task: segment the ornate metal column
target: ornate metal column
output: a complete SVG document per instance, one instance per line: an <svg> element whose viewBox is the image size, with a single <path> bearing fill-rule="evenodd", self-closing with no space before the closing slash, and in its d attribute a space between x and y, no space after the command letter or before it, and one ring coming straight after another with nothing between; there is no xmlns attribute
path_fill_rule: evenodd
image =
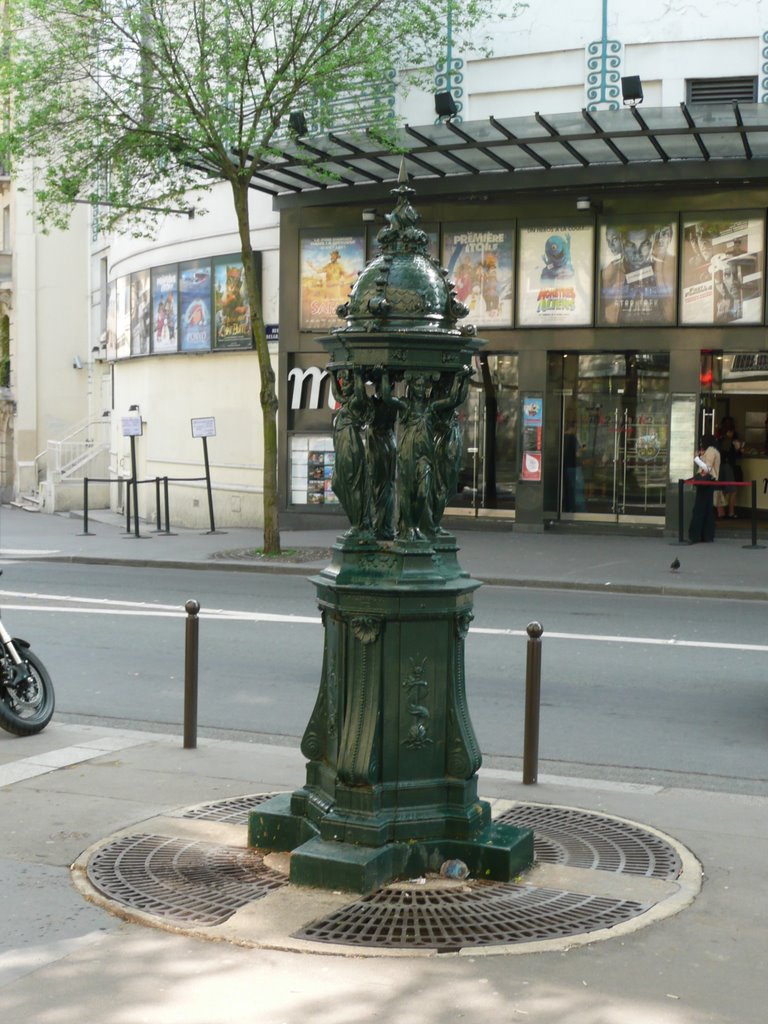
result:
<svg viewBox="0 0 768 1024"><path fill-rule="evenodd" d="M292 851L290 877L294 883L367 892L393 879L439 869L444 859L461 858L474 876L508 881L533 861L531 830L491 823L489 805L477 798L477 773L482 760L465 699L464 644L472 617L472 595L480 584L459 568L456 539L440 526L446 504L455 491L462 441L456 409L466 398L472 353L482 346L472 327L457 327L457 320L467 314L444 270L428 255L428 244L402 174L395 207L378 237L379 253L361 274L340 314L347 323L321 342L328 351L338 409L334 423L335 468L332 486L351 524L334 546L331 564L313 579L323 617L325 645L319 694L301 745L308 763L305 785L293 794L274 798L252 813L248 837L251 846Z"/></svg>

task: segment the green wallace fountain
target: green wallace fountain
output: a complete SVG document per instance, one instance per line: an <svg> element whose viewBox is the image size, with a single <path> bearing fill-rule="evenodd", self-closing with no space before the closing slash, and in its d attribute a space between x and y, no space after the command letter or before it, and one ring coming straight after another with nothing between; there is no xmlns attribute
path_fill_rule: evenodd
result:
<svg viewBox="0 0 768 1024"><path fill-rule="evenodd" d="M300 747L308 760L304 787L261 804L249 817L249 846L291 852L290 881L303 885L367 893L393 880L437 871L446 859L462 860L473 877L509 881L533 861L532 831L491 822L490 806L477 798L477 774L482 759L468 711L465 688L465 640L472 620L473 592L481 585L458 566L456 539L440 526L446 504L455 492L462 442L457 409L467 396L472 355L482 344L471 327L456 324L469 311L457 298L446 273L428 253L428 244L402 173L395 207L377 238L379 249L337 312L347 323L320 341L328 352L334 394L339 406L334 422L335 467L332 485L351 526L334 544L331 564L314 578L325 634L321 687Z"/></svg>

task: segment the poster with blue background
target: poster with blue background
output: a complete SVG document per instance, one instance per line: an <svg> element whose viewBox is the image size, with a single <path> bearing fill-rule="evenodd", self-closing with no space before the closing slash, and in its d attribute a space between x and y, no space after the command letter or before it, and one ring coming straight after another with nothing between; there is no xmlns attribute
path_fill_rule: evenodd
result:
<svg viewBox="0 0 768 1024"><path fill-rule="evenodd" d="M179 272L180 332L180 346L183 351L200 351L209 350L211 346L211 323L212 277L210 261L196 260L180 264Z"/></svg>

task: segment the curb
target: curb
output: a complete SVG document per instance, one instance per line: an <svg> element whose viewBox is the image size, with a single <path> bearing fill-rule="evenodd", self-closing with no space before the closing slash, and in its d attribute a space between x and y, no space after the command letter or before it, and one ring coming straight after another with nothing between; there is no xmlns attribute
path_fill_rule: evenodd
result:
<svg viewBox="0 0 768 1024"><path fill-rule="evenodd" d="M719 590L714 588L623 583L570 580L549 580L538 578L517 578L485 576L481 573L472 573L485 586L615 593L723 600L768 601L768 590ZM308 576L321 570L327 565L325 561L310 563L255 563L209 559L202 561L120 558L108 556L51 555L15 557L0 555L0 560L20 562L26 561L91 565L117 565L125 567L235 572Z"/></svg>

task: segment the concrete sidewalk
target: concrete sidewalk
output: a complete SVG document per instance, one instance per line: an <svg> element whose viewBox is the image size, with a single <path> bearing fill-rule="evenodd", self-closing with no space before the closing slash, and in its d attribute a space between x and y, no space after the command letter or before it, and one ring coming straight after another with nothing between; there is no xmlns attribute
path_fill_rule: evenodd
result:
<svg viewBox="0 0 768 1024"><path fill-rule="evenodd" d="M722 598L768 599L768 546L768 538L759 538L755 548L746 522L739 528L721 529L714 544L678 545L676 538L654 535L591 534L575 530L553 530L535 534L496 527L490 522L485 529L456 529L460 564L476 578L490 584L581 588ZM108 512L91 513L88 535L84 535L82 518L75 515L45 515L3 506L0 510L0 561L49 560L178 568L189 566L220 570L310 573L328 564L324 553L337 539L338 530L283 531L282 540L284 550L296 549L296 555L267 560L245 556L263 543L260 529L232 528L212 534L197 530L175 529L171 535L152 532L152 525L141 524L139 539L126 531L124 518ZM676 558L681 568L670 568Z"/></svg>
<svg viewBox="0 0 768 1024"><path fill-rule="evenodd" d="M5 898L0 933L0 1003L2 1024L233 1024L248 1020L262 1024L363 1024L398 1020L399 1024L486 1024L490 1021L542 1024L764 1024L768 985L764 969L765 911L768 904L768 798L571 778L541 777L537 786L522 786L517 772L480 768L480 791L484 798L572 807L618 816L661 831L688 847L703 865L704 885L694 902L673 917L607 940L545 952L352 958L207 941L118 918L87 901L74 885L70 866L83 852L108 837L193 805L251 794L291 790L304 781L304 761L297 747L202 739L196 750L183 750L181 737L60 723L55 719L41 735L20 740L0 731L0 880ZM461 564L480 580L514 584L608 588L718 596L768 597L767 551L743 549L749 537L722 537L714 544L680 549L669 538L580 536L550 532L538 535L492 530L460 532ZM3 508L0 512L0 563L49 558L129 564L225 566L229 569L265 569L240 557L213 560L210 556L259 546L259 531L239 530L213 535L181 530L176 537L128 539L116 521L93 521L94 536L82 537L80 520ZM311 531L284 536L285 547L326 548L336 532ZM325 564L323 558L265 568L305 573ZM683 563L676 574L668 567L675 556Z"/></svg>
<svg viewBox="0 0 768 1024"><path fill-rule="evenodd" d="M72 884L69 865L87 848L105 837L181 807L243 795L292 789L303 781L303 761L296 748L204 740L197 750L182 750L181 738L54 723L41 735L22 741L0 733L0 875L5 899L0 934L0 1002L4 1024L233 1024L244 1020L267 1024L357 1024L380 1021L433 1024L523 1020L549 1024L763 1024L768 990L764 969L765 908L768 904L768 799L545 777L536 787L525 787L510 773L480 774L483 796L576 807L622 816L659 829L688 846L704 865L704 887L694 903L675 916L621 937L553 952L511 955L446 955L354 958L239 947L225 942L207 942L121 920L86 902Z"/></svg>

